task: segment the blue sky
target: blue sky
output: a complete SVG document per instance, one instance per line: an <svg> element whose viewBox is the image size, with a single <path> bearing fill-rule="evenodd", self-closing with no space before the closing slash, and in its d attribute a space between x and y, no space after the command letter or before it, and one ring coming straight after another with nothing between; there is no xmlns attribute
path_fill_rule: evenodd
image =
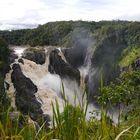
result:
<svg viewBox="0 0 140 140"><path fill-rule="evenodd" d="M12 24L12 25L19 24L43 24L50 21L71 20L86 20L90 21L92 20L96 21L103 20L115 20L119 19L124 20L135 20L140 21L140 0L0 0L0 25L6 26Z"/></svg>

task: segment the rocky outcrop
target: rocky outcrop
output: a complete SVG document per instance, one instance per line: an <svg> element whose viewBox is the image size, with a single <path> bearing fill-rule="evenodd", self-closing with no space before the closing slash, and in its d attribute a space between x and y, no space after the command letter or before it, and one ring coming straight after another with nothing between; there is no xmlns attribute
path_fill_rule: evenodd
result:
<svg viewBox="0 0 140 140"><path fill-rule="evenodd" d="M38 90L36 86L33 82L22 73L21 69L19 64L14 64L12 68L13 70L12 75L11 73L11 78L13 83L16 90L16 105L18 109L19 110L24 114L29 114L31 118L39 123L41 123L41 120L47 121L46 125L46 129L48 128L49 124L48 125L49 118L48 116L43 114L43 112L41 108L41 105L37 100L35 96L35 94L37 91Z"/></svg>
<svg viewBox="0 0 140 140"><path fill-rule="evenodd" d="M24 62L22 58L18 59L18 62L24 65Z"/></svg>
<svg viewBox="0 0 140 140"><path fill-rule="evenodd" d="M69 64L73 66L75 68L77 68L83 65L86 57L87 47L72 47L74 48L63 49L63 52L65 57Z"/></svg>
<svg viewBox="0 0 140 140"><path fill-rule="evenodd" d="M55 73L59 75L60 75L61 78L69 78L77 81L79 85L80 83L80 73L78 69L74 68L69 64L65 62L59 54L59 50L58 49L54 49L56 50L51 51L49 58L49 63L50 61L49 66L49 68L48 68L50 72L51 73Z"/></svg>
<svg viewBox="0 0 140 140"><path fill-rule="evenodd" d="M6 73L7 73L11 70L10 65L12 63L16 61L14 60L18 58L18 57L15 53L14 55L14 51L10 50L9 56L8 57L8 61L4 63L2 67L0 67L0 70L1 76L5 77Z"/></svg>
<svg viewBox="0 0 140 140"><path fill-rule="evenodd" d="M14 60L18 58L18 57L17 53L16 55L14 51L15 50L10 50L9 61L10 64L16 61Z"/></svg>
<svg viewBox="0 0 140 140"><path fill-rule="evenodd" d="M66 44L63 45L66 47L67 47L67 49L63 49L63 52L66 59L68 63L74 67L75 68L79 68L79 67L84 65L85 64L85 60L87 56L88 49L92 47L92 51L93 50L95 49L93 48L95 43L95 40L89 29L80 27L78 27L72 31L69 35L69 39L67 39Z"/></svg>
<svg viewBox="0 0 140 140"><path fill-rule="evenodd" d="M123 51L123 50L127 48L126 44L120 44L114 41L110 38L111 40L108 39L104 39L103 43L102 41L100 47L97 47L94 53L93 54L91 62L92 62L91 67L89 73L89 78L88 83L90 96L91 101L96 101L98 96L101 95L100 87L101 85L101 81L103 82L104 86L107 85L109 85L111 81L112 81L116 78L121 74L121 70L118 64L118 60L120 59L121 54Z"/></svg>
<svg viewBox="0 0 140 140"><path fill-rule="evenodd" d="M22 57L29 60L33 61L38 64L44 64L46 59L46 54L44 49L38 48L29 48L25 50Z"/></svg>

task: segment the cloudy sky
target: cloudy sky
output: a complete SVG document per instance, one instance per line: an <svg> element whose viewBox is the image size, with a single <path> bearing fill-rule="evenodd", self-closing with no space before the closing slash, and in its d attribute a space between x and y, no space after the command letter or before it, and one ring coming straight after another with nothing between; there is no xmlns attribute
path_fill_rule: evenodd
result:
<svg viewBox="0 0 140 140"><path fill-rule="evenodd" d="M24 25L22 24L28 24L29 26L33 26L36 24L42 24L50 21L71 20L88 20L88 21L92 20L96 21L103 20L113 20L117 19L128 20L135 20L140 21L140 0L0 0L0 28L11 28L14 26L19 27Z"/></svg>

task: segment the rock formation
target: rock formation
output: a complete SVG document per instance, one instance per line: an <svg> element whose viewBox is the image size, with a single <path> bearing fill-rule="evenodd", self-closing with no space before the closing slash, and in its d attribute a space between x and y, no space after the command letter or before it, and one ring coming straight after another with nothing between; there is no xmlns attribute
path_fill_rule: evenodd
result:
<svg viewBox="0 0 140 140"><path fill-rule="evenodd" d="M25 50L22 57L29 60L36 62L38 64L44 64L46 59L46 54L44 49L40 48L29 48Z"/></svg>
<svg viewBox="0 0 140 140"><path fill-rule="evenodd" d="M41 105L37 100L35 96L35 94L37 91L38 90L36 86L32 81L23 74L19 65L20 64L14 64L12 68L13 70L12 75L11 73L11 78L13 83L16 90L16 103L17 109L21 111L24 114L29 114L31 118L39 123L40 123L42 119L45 121L47 121L46 125L46 129L49 125L48 123L49 119L48 115L44 115L42 109L41 110Z"/></svg>
<svg viewBox="0 0 140 140"><path fill-rule="evenodd" d="M73 80L75 80L79 83L77 84L80 84L80 73L78 69L74 68L69 64L63 60L61 56L59 55L59 51L58 49L54 49L50 54L49 59L49 66L48 68L50 73L54 73L60 75L61 78L69 78Z"/></svg>

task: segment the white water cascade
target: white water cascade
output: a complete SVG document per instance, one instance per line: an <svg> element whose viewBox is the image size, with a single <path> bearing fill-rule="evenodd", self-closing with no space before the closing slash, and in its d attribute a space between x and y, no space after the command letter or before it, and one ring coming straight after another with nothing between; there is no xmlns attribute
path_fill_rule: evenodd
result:
<svg viewBox="0 0 140 140"><path fill-rule="evenodd" d="M53 114L52 109L52 103L55 104L55 100L57 99L59 106L60 112L64 111L63 110L64 105L64 101L62 97L62 81L64 85L65 95L69 100L69 102L73 105L75 104L74 101L75 97L76 99L76 105L82 102L83 91L84 87L84 79L87 74L89 69L89 65L85 67L84 66L79 69L81 74L81 83L80 88L78 85L76 81L73 81L67 78L62 80L59 75L55 74L51 74L48 70L49 60L49 52L46 47L45 51L47 55L45 63L43 65L37 64L35 62L22 58L24 62L24 64L18 62L19 57L20 58L21 58L23 53L26 48L27 47L14 47L15 54L19 55L18 56L18 59L15 60L15 62L11 64L11 68L14 63L17 63L20 65L20 66L23 73L26 77L30 78L32 82L36 85L38 90L35 94L36 98L41 104L41 110L42 108L44 114L48 114L52 117ZM9 84L9 88L7 92L9 97L11 98L11 106L15 108L16 110L15 99L15 91L11 78L12 69L10 72L6 74L6 76L5 81ZM100 119L100 115L101 111L94 106L90 104L88 107L87 112L87 119L89 119L91 115L90 111L91 112L96 110L99 112L99 116L96 117ZM60 48L59 47L60 52L59 54L66 63L66 60ZM117 122L116 116L113 120L115 122ZM86 97L84 97L84 101L86 104Z"/></svg>

